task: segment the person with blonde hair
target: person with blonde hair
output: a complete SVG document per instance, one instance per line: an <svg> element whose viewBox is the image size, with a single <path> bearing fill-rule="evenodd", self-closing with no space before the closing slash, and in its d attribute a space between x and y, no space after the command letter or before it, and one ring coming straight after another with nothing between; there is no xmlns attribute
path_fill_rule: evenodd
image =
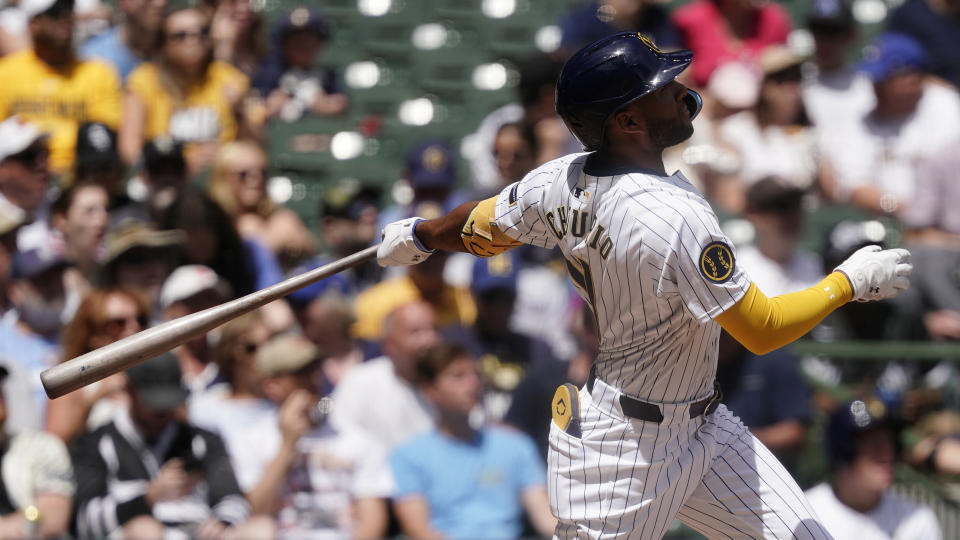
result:
<svg viewBox="0 0 960 540"><path fill-rule="evenodd" d="M271 200L267 192L267 176L268 158L263 148L259 143L249 140L241 140L224 144L219 150L214 164L208 193L234 220L237 229L242 237L258 241L276 254L281 261L289 260L296 261L316 251L316 244L313 236L300 217L291 209L278 205Z"/></svg>

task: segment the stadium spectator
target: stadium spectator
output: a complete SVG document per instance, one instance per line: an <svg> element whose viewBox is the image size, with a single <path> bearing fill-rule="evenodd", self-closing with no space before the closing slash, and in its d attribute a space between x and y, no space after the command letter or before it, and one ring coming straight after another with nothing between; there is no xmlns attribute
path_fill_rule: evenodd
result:
<svg viewBox="0 0 960 540"><path fill-rule="evenodd" d="M501 181L493 151L494 142L500 129L504 124L519 122L530 127L536 140L535 164L540 164L570 152L579 151L580 145L567 129L555 112L554 101L555 84L562 67L562 62L547 55L535 55L522 61L518 67L520 78L517 87L518 101L501 106L485 116L469 139L471 149L468 156L472 186L479 191L492 190Z"/></svg>
<svg viewBox="0 0 960 540"><path fill-rule="evenodd" d="M333 391L332 420L338 425L349 425L361 428L388 450L411 437L429 430L434 424L433 410L416 388L413 360L417 353L439 342L433 309L423 301L411 301L398 306L385 319L382 345L383 356L368 361L350 370ZM378 399L369 399L375 395Z"/></svg>
<svg viewBox="0 0 960 540"><path fill-rule="evenodd" d="M270 426L257 431L268 459L258 483L248 494L254 508L277 515L281 539L327 534L362 539L384 538L386 532L388 517L386 499L394 486L383 448L355 427L331 423L322 408L325 402L320 402L322 381L318 371L322 352L302 337L286 334L272 339L257 352L257 368L263 379L262 392L276 407Z"/></svg>
<svg viewBox="0 0 960 540"><path fill-rule="evenodd" d="M358 341L351 335L351 328L356 319L349 298L334 290L328 290L314 297L304 304L294 303L298 323L305 337L325 352L320 368L324 381L328 386L328 390L334 388L346 375L351 369L361 364L365 358L365 352Z"/></svg>
<svg viewBox="0 0 960 540"><path fill-rule="evenodd" d="M53 229L58 233L63 242L65 257L88 283L96 283L99 277L101 259L103 254L104 238L109 218L108 212L109 198L108 192L101 184L85 181L75 183L61 192L51 208L51 221Z"/></svg>
<svg viewBox="0 0 960 540"><path fill-rule="evenodd" d="M830 129L838 123L857 121L874 108L876 100L870 79L851 63L851 51L856 46L859 35L857 24L850 7L842 0L818 0L813 2L807 15L807 27L813 37L814 49L812 61L807 63L802 91L805 108L810 119L818 129Z"/></svg>
<svg viewBox="0 0 960 540"><path fill-rule="evenodd" d="M122 286L136 289L144 295L151 310L158 305L160 289L170 273L174 269L185 239L182 231L170 230L157 230L148 224L131 219L124 219L110 226L105 235L105 252L102 262L102 276L100 281L103 286Z"/></svg>
<svg viewBox="0 0 960 540"><path fill-rule="evenodd" d="M922 322L927 337L937 340L960 340L960 283L957 279L956 269L960 263L960 221L954 210L960 202L960 192L957 188L956 173L960 164L960 138L929 159L920 163L916 171L916 190L901 216L905 230L905 236L915 262L914 291L908 296L915 304L898 304L908 310L903 319Z"/></svg>
<svg viewBox="0 0 960 540"><path fill-rule="evenodd" d="M316 252L316 243L310 231L296 212L272 202L267 192L268 166L266 152L258 143L248 140L226 143L219 149L209 184L209 194L233 219L240 235L246 239L258 242L272 251L280 260L296 263Z"/></svg>
<svg viewBox="0 0 960 540"><path fill-rule="evenodd" d="M493 143L493 155L499 177L498 184L486 192L488 194L499 191L504 187L521 179L537 165L536 160L538 153L538 141L531 125L515 122L511 122L501 126L497 133Z"/></svg>
<svg viewBox="0 0 960 540"><path fill-rule="evenodd" d="M161 136L145 144L142 153L142 168L138 176L132 178L127 191L136 203L116 213L132 216L140 220L155 224L159 223L167 209L178 199L188 186L186 164L183 144L178 142L167 136Z"/></svg>
<svg viewBox="0 0 960 540"><path fill-rule="evenodd" d="M184 231L185 239L182 264L196 264L208 266L229 283L232 294L238 297L274 284L282 280L283 274L273 253L254 240L242 240L229 215L215 202L200 191L189 189L183 191L167 210L161 220L163 227ZM274 333L287 329L294 321L292 311L283 298L264 306L264 321Z"/></svg>
<svg viewBox="0 0 960 540"><path fill-rule="evenodd" d="M240 538L274 538L275 526L272 520L263 516L250 517L250 507L239 488L221 439L214 434L178 419L186 398L177 361L172 356L161 356L128 369L126 390L130 403L129 411L121 409L110 423L81 437L70 447L78 486L76 497L77 532L79 538L98 538L115 535L131 538L191 537L215 539Z"/></svg>
<svg viewBox="0 0 960 540"><path fill-rule="evenodd" d="M87 40L79 49L80 57L101 59L113 66L122 81L138 66L143 62L151 59L157 50L160 39L160 29L167 0L117 0L116 6L121 15L119 24Z"/></svg>
<svg viewBox="0 0 960 540"><path fill-rule="evenodd" d="M465 201L465 194L456 191L458 176L454 153L449 143L445 141L432 139L419 142L408 152L401 176L410 190L409 198L383 210L380 216L381 225L411 216L439 216Z"/></svg>
<svg viewBox="0 0 960 540"><path fill-rule="evenodd" d="M161 29L159 52L155 61L143 63L128 75L123 105L123 121L119 130L119 148L127 163L135 163L139 157L144 143L162 135L168 135L175 140L186 144L185 156L189 172L201 171L213 163L218 145L235 139L243 128L243 104L249 85L249 78L236 68L213 58L209 18L206 11L189 2L168 2Z"/></svg>
<svg viewBox="0 0 960 540"><path fill-rule="evenodd" d="M232 297L228 284L223 280L210 268L202 265L184 265L175 269L164 282L160 292L159 305L165 322L198 312L221 304ZM192 339L174 349L183 375L183 383L192 398L208 393L221 394L228 388L229 382L220 374L211 342L216 334L207 333Z"/></svg>
<svg viewBox="0 0 960 540"><path fill-rule="evenodd" d="M653 0L592 0L576 7L562 17L559 23L561 34L561 40L558 53L565 58L585 46L599 39L618 32L627 31L636 31L646 36L664 50L677 49L681 44L680 35L670 20L668 11L660 2Z"/></svg>
<svg viewBox="0 0 960 540"><path fill-rule="evenodd" d="M403 304L420 300L425 301L435 313L437 324L441 327L457 325L472 325L476 319L476 307L469 292L465 287L450 285L444 281L444 270L450 256L445 252L438 252L422 263L407 269L407 274L385 280L358 294L354 303L354 308L357 318L354 328L354 335L359 338L370 341L378 340L387 333L384 329L386 316L392 311Z"/></svg>
<svg viewBox="0 0 960 540"><path fill-rule="evenodd" d="M213 45L213 56L217 60L231 64L251 77L266 55L265 31L264 26L265 18L260 5L248 0L217 0L214 4L215 8L211 21L210 35Z"/></svg>
<svg viewBox="0 0 960 540"><path fill-rule="evenodd" d="M29 226L21 227L17 233L17 245L21 250L46 244L49 239L49 228L48 224L50 207L49 192L51 177L49 166L48 137L41 133L34 124L25 122L18 116L0 122L0 212Z"/></svg>
<svg viewBox="0 0 960 540"><path fill-rule="evenodd" d="M257 429L274 418L274 409L271 403L263 399L260 390L261 378L257 371L256 360L258 350L270 337L269 331L264 327L259 313L255 311L231 320L220 329L217 343L213 350L212 359L220 380L226 384L226 390L195 395L188 403L188 418L192 424L217 434L224 442L241 490L248 493L258 480L264 464L258 458L265 451L263 445L267 434Z"/></svg>
<svg viewBox="0 0 960 540"><path fill-rule="evenodd" d="M342 179L326 187L320 207L322 217L320 233L325 252L313 258L292 273L297 274L329 263L357 252L371 245L378 236L380 189L351 179ZM383 269L373 261L353 267L290 296L292 302L315 297L332 284L343 293L353 294L379 283L383 275Z"/></svg>
<svg viewBox="0 0 960 540"><path fill-rule="evenodd" d="M833 476L829 483L822 483L807 491L807 498L829 532L837 539L871 540L876 539L941 539L941 532L936 517L930 509L889 491L894 479L894 467L900 460L897 440L898 430L881 403L872 400L864 401L858 400L844 405L830 417L825 442Z"/></svg>
<svg viewBox="0 0 960 540"><path fill-rule="evenodd" d="M128 198L125 192L126 168L120 158L117 147L116 132L105 124L97 122L84 122L79 127L77 137L76 156L73 166L72 184L86 182L100 184L106 189L110 197L110 209L128 203Z"/></svg>
<svg viewBox="0 0 960 540"><path fill-rule="evenodd" d="M80 123L87 121L102 122L111 127L118 126L120 111L119 81L115 72L107 65L98 61L77 60L72 40L74 25L74 0L46 0L25 2L22 7L28 16L32 47L0 59L0 80L6 81L0 88L0 119L18 115L24 120L36 124L39 129L50 134L50 168L58 174L67 174L73 162L77 132Z"/></svg>
<svg viewBox="0 0 960 540"><path fill-rule="evenodd" d="M270 45L268 57L253 79L253 86L265 101L267 117L292 122L309 113L325 116L342 114L347 108L349 101L334 73L329 69L318 66L316 60L325 47L330 36L329 27L324 17L314 9L302 6L294 9L279 19L270 32Z"/></svg>
<svg viewBox="0 0 960 540"><path fill-rule="evenodd" d="M16 4L11 3L4 6L0 11L0 56L5 56L26 48L30 46L30 39L27 26L28 18L26 12Z"/></svg>
<svg viewBox="0 0 960 540"><path fill-rule="evenodd" d="M804 190L786 184L775 178L765 178L752 185L747 192L746 215L754 229L754 244L739 247L737 258L749 269L751 279L765 294L773 296L805 289L817 283L822 273L822 262L816 254L800 250L798 244L802 237L805 218L803 204Z"/></svg>
<svg viewBox="0 0 960 540"><path fill-rule="evenodd" d="M514 253L505 253L488 258L477 258L473 266L470 290L477 308L477 317L474 325L467 327L453 327L443 332L445 341L457 342L465 348L473 358L479 359L479 367L483 385L482 405L487 422L501 422L510 407L513 393L528 372L557 375L550 377L554 388L565 381L566 366L557 360L548 344L541 339L513 331L510 324L514 314L517 297L517 284L520 262Z"/></svg>
<svg viewBox="0 0 960 540"><path fill-rule="evenodd" d="M148 309L142 296L134 290L122 287L94 289L83 299L74 316L64 330L63 347L63 360L70 360L131 335L146 328ZM115 411L127 407L126 398L122 391L126 380L124 374L117 374L96 382L49 402L46 414L46 430L67 442L71 441L89 427L93 429L106 423Z"/></svg>
<svg viewBox="0 0 960 540"><path fill-rule="evenodd" d="M921 42L929 55L931 73L953 84L955 88L960 88L960 57L957 53L960 48L960 3L956 0L907 0L889 14L886 23L887 30L908 35Z"/></svg>
<svg viewBox="0 0 960 540"><path fill-rule="evenodd" d="M17 233L19 228L23 223L23 217L19 215L0 212L0 320L2 320L6 313L11 308L6 291L13 271L13 257L17 250Z"/></svg>
<svg viewBox="0 0 960 540"><path fill-rule="evenodd" d="M67 448L61 440L49 434L37 430L11 431L8 421L8 396L6 390L0 392L0 456L4 465L0 474L0 538L64 538L67 534L70 523L72 498L74 493L73 473ZM0 364L0 382L8 377L7 369Z"/></svg>
<svg viewBox="0 0 960 540"><path fill-rule="evenodd" d="M723 403L740 418L753 434L791 470L795 470L800 451L804 448L812 414L810 391L799 369L799 359L785 347L762 356L751 353L725 332L721 334L718 360L717 379L723 391Z"/></svg>
<svg viewBox="0 0 960 540"><path fill-rule="evenodd" d="M394 508L402 530L412 538L519 538L523 530L523 516L525 512L538 536L549 537L557 524L549 509L543 463L532 440L519 432L491 426L473 428L469 419L472 410L479 404L482 386L475 359L459 346L444 344L419 353L413 366L417 384L437 411L437 428L396 447L390 459L397 486L394 495Z"/></svg>
<svg viewBox="0 0 960 540"><path fill-rule="evenodd" d="M25 333L48 344L55 345L60 344L60 331L65 323L72 317L80 300L80 290L66 277L69 264L58 247L52 245L16 251L13 261L13 279L7 289L7 296L13 308L6 314L6 322L12 324Z"/></svg>
<svg viewBox="0 0 960 540"><path fill-rule="evenodd" d="M836 169L836 183L823 185L828 196L837 201L848 202L869 212L899 214L903 209L903 204L914 196L915 182L914 167L960 136L960 123L943 122L943 118L960 118L960 99L952 88L930 82L926 77L928 62L926 53L917 41L901 34L885 33L875 38L861 67L873 81L877 106L859 121L820 132L820 149Z"/></svg>
<svg viewBox="0 0 960 540"><path fill-rule="evenodd" d="M757 57L762 50L771 45L785 43L792 27L789 15L781 4L773 2L757 2L749 0L695 0L675 10L670 17L680 32L684 46L695 52L691 70L694 84L701 87L707 84L712 73L722 63L733 60L749 61Z"/></svg>
<svg viewBox="0 0 960 540"><path fill-rule="evenodd" d="M750 109L730 115L720 123L718 133L723 142L736 150L740 157L739 177L742 181L745 189L764 177L775 176L784 182L802 189L812 186L817 178L819 166L815 158L815 138L805 111L800 92L802 58L783 46L773 45L760 52L757 62L763 76L757 101Z"/></svg>

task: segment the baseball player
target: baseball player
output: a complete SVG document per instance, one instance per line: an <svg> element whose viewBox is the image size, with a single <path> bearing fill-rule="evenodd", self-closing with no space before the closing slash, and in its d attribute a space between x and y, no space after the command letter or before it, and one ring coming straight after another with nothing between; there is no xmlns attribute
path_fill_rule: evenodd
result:
<svg viewBox="0 0 960 540"><path fill-rule="evenodd" d="M556 538L660 538L675 517L710 538L829 538L793 479L776 459L720 401L721 396L714 382L721 326L749 349L761 354L792 342L845 302L890 298L908 286L909 252L871 246L858 251L813 288L768 299L737 264L735 249L721 230L709 204L681 173L666 174L661 151L690 137L701 102L699 95L674 80L692 61L691 51L664 53L642 35L627 32L613 35L586 46L567 60L556 86L556 110L587 152L568 155L542 165L489 200L464 204L434 221L412 218L387 225L377 257L381 265L417 264L439 248L488 256L524 243L550 248L558 245L566 259L569 276L598 319L602 346L587 384L582 389L561 385L554 398L548 462L548 487L552 511L558 519Z"/></svg>

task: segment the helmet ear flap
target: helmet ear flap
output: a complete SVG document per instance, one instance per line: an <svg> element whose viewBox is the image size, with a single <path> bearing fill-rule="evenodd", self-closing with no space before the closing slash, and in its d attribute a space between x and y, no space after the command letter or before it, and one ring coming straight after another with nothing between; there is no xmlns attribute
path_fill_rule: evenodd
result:
<svg viewBox="0 0 960 540"><path fill-rule="evenodd" d="M691 120L695 119L699 114L701 112L703 103L700 94L691 89L687 89L687 93L683 99L690 115Z"/></svg>

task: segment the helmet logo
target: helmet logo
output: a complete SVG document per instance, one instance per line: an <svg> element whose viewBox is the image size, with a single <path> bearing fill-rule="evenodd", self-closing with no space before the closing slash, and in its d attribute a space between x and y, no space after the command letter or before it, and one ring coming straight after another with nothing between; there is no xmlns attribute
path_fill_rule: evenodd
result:
<svg viewBox="0 0 960 540"><path fill-rule="evenodd" d="M649 48L656 53L662 54L662 51L648 38L639 32L638 31L637 35L640 40Z"/></svg>

